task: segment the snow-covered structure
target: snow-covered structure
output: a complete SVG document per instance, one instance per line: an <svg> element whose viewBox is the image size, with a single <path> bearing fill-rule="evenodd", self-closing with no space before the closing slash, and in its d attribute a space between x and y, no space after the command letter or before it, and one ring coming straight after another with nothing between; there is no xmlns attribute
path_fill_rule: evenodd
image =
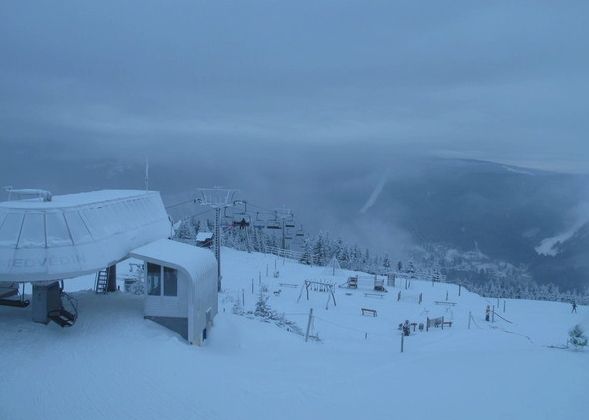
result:
<svg viewBox="0 0 589 420"><path fill-rule="evenodd" d="M12 282L32 282L64 279L95 272L128 257L131 250L162 238L168 238L171 233L170 221L158 192L134 190L105 190L77 194L53 196L50 202L40 198L0 202L0 280Z"/></svg>
<svg viewBox="0 0 589 420"><path fill-rule="evenodd" d="M200 345L207 336L207 332L212 325L213 320L218 311L218 300L216 266L216 261L212 253L208 250L171 240L163 239L149 244L132 251L130 255L145 262L145 278L146 282L144 316L169 328L179 333L187 339L190 343Z"/></svg>
<svg viewBox="0 0 589 420"><path fill-rule="evenodd" d="M209 248L212 247L214 235L212 232L206 231L200 231L202 232L198 232L195 239L197 246Z"/></svg>
<svg viewBox="0 0 589 420"><path fill-rule="evenodd" d="M68 312L63 305L63 292L57 281L99 271L129 257L141 258L145 263L145 316L180 333L191 343L202 344L218 310L216 260L210 251L170 240L172 226L158 192L130 190L106 190L85 193L35 198L0 203L0 299L14 296L18 291L18 282L33 282L33 321L46 323L52 320L63 326L73 326L77 317L77 309ZM15 300L6 300L3 305L18 306ZM21 307L28 305L28 301L23 301Z"/></svg>

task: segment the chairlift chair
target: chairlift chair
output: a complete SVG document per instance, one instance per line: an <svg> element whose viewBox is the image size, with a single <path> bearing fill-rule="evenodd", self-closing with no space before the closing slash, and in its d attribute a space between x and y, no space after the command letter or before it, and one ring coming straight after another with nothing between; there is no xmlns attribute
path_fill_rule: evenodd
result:
<svg viewBox="0 0 589 420"><path fill-rule="evenodd" d="M262 229L266 227L265 221L260 218L260 214L258 211L256 214L256 217L253 224L255 229Z"/></svg>
<svg viewBox="0 0 589 420"><path fill-rule="evenodd" d="M276 220L269 220L266 226L267 229L277 230L281 230L282 228L281 224Z"/></svg>
<svg viewBox="0 0 589 420"><path fill-rule="evenodd" d="M251 224L251 218L248 214L243 215L239 214L235 216L234 215L233 221L232 223L233 227L237 227L240 229L244 229L250 226Z"/></svg>
<svg viewBox="0 0 589 420"><path fill-rule="evenodd" d="M267 225L267 229L278 230L282 229L282 225L278 219L278 211L274 211L274 219L268 220Z"/></svg>
<svg viewBox="0 0 589 420"><path fill-rule="evenodd" d="M239 200L234 202L235 208L236 206L239 210L240 211L235 211L234 214L243 215L247 215L247 201L241 200ZM243 205L243 208L241 209L240 210L237 206L239 205Z"/></svg>

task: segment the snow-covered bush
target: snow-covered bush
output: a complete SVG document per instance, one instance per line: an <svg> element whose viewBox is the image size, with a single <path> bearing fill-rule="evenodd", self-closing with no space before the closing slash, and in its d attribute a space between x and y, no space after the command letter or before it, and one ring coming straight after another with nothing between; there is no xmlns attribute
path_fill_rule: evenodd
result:
<svg viewBox="0 0 589 420"><path fill-rule="evenodd" d="M575 325L569 332L569 343L577 349L581 349L588 345L588 338L584 335L584 331L580 325Z"/></svg>
<svg viewBox="0 0 589 420"><path fill-rule="evenodd" d="M145 284L143 280L139 279L133 283L129 286L129 292L134 294L137 295L144 295L145 291Z"/></svg>

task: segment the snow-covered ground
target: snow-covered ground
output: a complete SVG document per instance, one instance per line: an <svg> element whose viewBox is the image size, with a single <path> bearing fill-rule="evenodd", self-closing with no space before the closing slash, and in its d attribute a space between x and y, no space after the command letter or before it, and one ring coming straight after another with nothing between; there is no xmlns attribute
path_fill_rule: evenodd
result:
<svg viewBox="0 0 589 420"><path fill-rule="evenodd" d="M565 343L570 326L588 320L589 308L581 306L575 315L568 304L507 300L505 314L501 300L499 314L513 323L497 318L494 324L483 321L485 305L497 302L463 291L459 298L457 285L414 281L398 303L396 287L382 298L370 295L372 284L368 277L361 278L359 290L336 288L336 305L326 310L327 293L311 291L309 301L304 297L297 303L301 285L306 278L344 283L349 273L340 271L334 278L323 269L277 260L280 278L273 278L275 257L223 249L224 292L220 296L220 312L205 347L188 346L178 335L142 318L142 297L121 293L99 296L90 291L75 292L81 312L76 326L68 329L31 323L31 309L0 308L0 419L429 419L553 419L582 418L587 409L586 393L589 386L589 353L551 348ZM269 305L305 330L309 308L315 312L312 332L320 341L309 341L274 324L234 314L232 308L237 299L245 299L245 310L253 310L259 293L260 282L268 287ZM453 327L417 333L405 339L405 352L400 354L400 334L396 326L404 320L424 322L427 316L453 320ZM69 290L93 287L93 277L68 280ZM376 309L378 317L361 316L361 308ZM455 307L434 303L447 298ZM468 330L468 311L476 319ZM423 304L417 304L418 293L423 293Z"/></svg>

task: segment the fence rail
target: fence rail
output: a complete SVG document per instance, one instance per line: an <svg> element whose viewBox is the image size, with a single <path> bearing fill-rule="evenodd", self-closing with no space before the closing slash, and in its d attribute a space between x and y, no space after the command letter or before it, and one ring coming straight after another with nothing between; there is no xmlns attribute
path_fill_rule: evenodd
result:
<svg viewBox="0 0 589 420"><path fill-rule="evenodd" d="M271 254L281 257L283 257L296 260L300 260L303 256L303 252L285 249L279 248L280 247L275 247L267 246L266 251Z"/></svg>

